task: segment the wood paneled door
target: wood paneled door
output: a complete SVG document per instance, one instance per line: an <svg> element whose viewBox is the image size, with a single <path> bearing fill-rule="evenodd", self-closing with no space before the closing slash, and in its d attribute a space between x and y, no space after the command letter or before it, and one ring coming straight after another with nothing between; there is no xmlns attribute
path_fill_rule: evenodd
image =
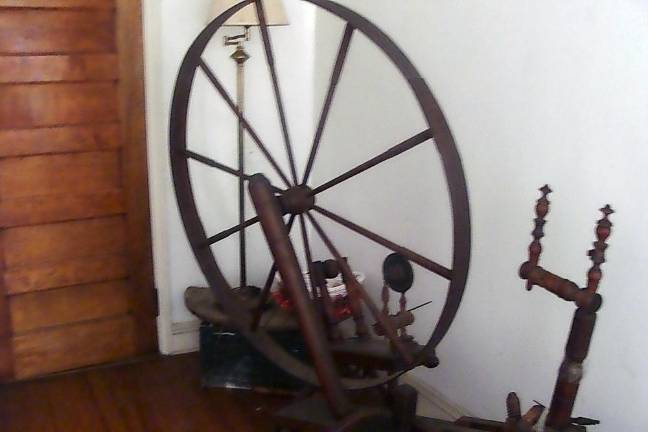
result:
<svg viewBox="0 0 648 432"><path fill-rule="evenodd" d="M140 2L136 0L0 0L0 381L19 379L127 358L157 349L155 297L152 274L145 141L141 19Z"/></svg>

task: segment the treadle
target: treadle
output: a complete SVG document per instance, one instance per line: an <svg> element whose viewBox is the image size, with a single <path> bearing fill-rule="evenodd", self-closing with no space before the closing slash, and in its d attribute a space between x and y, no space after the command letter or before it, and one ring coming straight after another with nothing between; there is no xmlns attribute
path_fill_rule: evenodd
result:
<svg viewBox="0 0 648 432"><path fill-rule="evenodd" d="M462 426L457 425L451 422L436 419L421 417L417 417L415 421L415 432L477 432L476 429L469 428Z"/></svg>
<svg viewBox="0 0 648 432"><path fill-rule="evenodd" d="M505 427L505 423L498 421L489 420L485 419L469 417L463 417L456 421L456 425L476 431L497 432L501 431Z"/></svg>
<svg viewBox="0 0 648 432"><path fill-rule="evenodd" d="M321 393L316 393L307 398L301 399L279 410L274 416L281 426L298 429L307 428L307 430L327 430L341 424L342 420L334 417L329 408L327 401ZM390 422L386 422L383 417L370 425L371 432L393 432L394 429ZM358 405L354 410L354 413L363 409L372 408L371 405Z"/></svg>
<svg viewBox="0 0 648 432"><path fill-rule="evenodd" d="M323 396L318 393L308 398L300 400L282 409L274 415L278 423L289 430L301 430L323 432L340 425L341 420L333 417ZM447 421L423 417L416 417L413 428L411 432L476 432L479 430L463 427ZM391 422L384 419L378 419L357 432L395 432L399 429ZM372 405L362 406L358 404L357 411Z"/></svg>
<svg viewBox="0 0 648 432"><path fill-rule="evenodd" d="M317 393L307 398L299 400L279 410L275 415L282 423L286 422L289 423L296 422L291 427L307 425L315 425L319 427L329 427L335 425L338 421L333 416L323 395Z"/></svg>
<svg viewBox="0 0 648 432"><path fill-rule="evenodd" d="M331 349L336 360L351 363L356 365L370 367L382 370L398 370L401 366L401 361L399 355L393 351L389 341L385 339L356 339L345 340L341 342L331 344ZM415 342L406 342L405 346L414 357L418 353L425 347Z"/></svg>

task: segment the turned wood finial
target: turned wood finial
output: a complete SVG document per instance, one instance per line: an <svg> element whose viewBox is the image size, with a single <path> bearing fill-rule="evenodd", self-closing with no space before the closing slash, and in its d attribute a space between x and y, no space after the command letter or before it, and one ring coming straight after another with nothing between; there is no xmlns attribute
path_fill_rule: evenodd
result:
<svg viewBox="0 0 648 432"><path fill-rule="evenodd" d="M603 213L603 217L597 222L596 230L595 231L597 239L593 244L594 248L587 253L589 255L593 264L588 273L587 291L593 293L597 292L602 275L601 266L605 261L605 252L608 246L606 242L610 235L613 224L611 222L609 218L614 212L610 205L607 205L599 210Z"/></svg>
<svg viewBox="0 0 648 432"><path fill-rule="evenodd" d="M381 297L382 303L383 303L382 314L386 316L389 316L390 312L389 307L390 296L389 289L390 291L388 284L385 282L383 282L383 285Z"/></svg>
<svg viewBox="0 0 648 432"><path fill-rule="evenodd" d="M403 292L400 297L399 303L400 309L399 313L403 315L407 313L407 303L406 294ZM409 339L409 336L407 332L407 328L406 327L402 327L401 329L400 327L400 337L405 340Z"/></svg>
<svg viewBox="0 0 648 432"><path fill-rule="evenodd" d="M544 225L547 223L545 218L548 213L550 202L547 197L552 191L548 185L544 185L540 190L542 194L541 198L537 201L535 209L536 217L534 220L536 226L532 232L533 240L529 247L529 268L532 268L538 265L540 255L542 251L541 239L544 237ZM526 286L527 290L532 290L533 284L529 279Z"/></svg>

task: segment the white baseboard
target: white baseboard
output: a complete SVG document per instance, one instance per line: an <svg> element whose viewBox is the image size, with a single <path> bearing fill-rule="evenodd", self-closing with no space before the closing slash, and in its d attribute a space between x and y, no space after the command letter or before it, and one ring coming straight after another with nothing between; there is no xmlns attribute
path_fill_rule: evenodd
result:
<svg viewBox="0 0 648 432"><path fill-rule="evenodd" d="M166 354L171 355L175 355L198 351L199 349L199 335L200 321L196 320L190 321L171 323L171 332L169 348Z"/></svg>
<svg viewBox="0 0 648 432"><path fill-rule="evenodd" d="M415 388L419 393L418 410L419 415L434 417L452 421L464 416L471 416L471 413L466 409L451 401L435 388L427 383L409 374L407 374L400 379L403 384L408 384ZM172 323L171 328L171 340L168 355L176 355L191 352L199 351L199 335L200 321L196 320L182 322Z"/></svg>
<svg viewBox="0 0 648 432"><path fill-rule="evenodd" d="M439 418L450 421L454 421L465 416L472 416L468 410L453 402L435 388L427 383L409 374L407 374L400 379L403 384L408 384L415 388L419 394L418 407L417 414L424 416Z"/></svg>

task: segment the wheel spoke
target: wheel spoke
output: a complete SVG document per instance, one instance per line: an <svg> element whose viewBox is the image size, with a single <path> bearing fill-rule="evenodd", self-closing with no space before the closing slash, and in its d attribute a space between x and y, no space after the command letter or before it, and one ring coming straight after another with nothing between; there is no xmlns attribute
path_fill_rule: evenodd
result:
<svg viewBox="0 0 648 432"><path fill-rule="evenodd" d="M259 222L258 216L245 221L244 224L240 224L225 230L215 235L208 238L204 242L201 246L204 247L209 246L239 232L240 231Z"/></svg>
<svg viewBox="0 0 648 432"><path fill-rule="evenodd" d="M220 170L237 177L242 177L246 180L249 180L249 175L242 173L238 170L216 161L203 155L197 153L186 149L181 151L187 157L197 161L203 164Z"/></svg>
<svg viewBox="0 0 648 432"><path fill-rule="evenodd" d="M247 181L250 177L250 175L245 174L237 170L198 153L186 149L181 152L187 157L202 163L205 165L215 168L232 175L236 177L242 178ZM277 193L283 193L284 191L276 186L272 186L273 190Z"/></svg>
<svg viewBox="0 0 648 432"><path fill-rule="evenodd" d="M251 328L252 331L256 331L260 323L264 308L267 303L274 280L277 272L277 267L275 262L272 265L260 296L258 305L254 312L253 317ZM288 233L290 234L295 220L296 215L291 215L287 224Z"/></svg>
<svg viewBox="0 0 648 432"><path fill-rule="evenodd" d="M290 187L290 182L280 167L274 159L261 140L239 109L215 75L203 59L200 59L200 67L203 71L209 80L219 93L250 135L261 151L285 184Z"/></svg>
<svg viewBox="0 0 648 432"><path fill-rule="evenodd" d="M393 251L401 254L411 261L432 272L448 280L452 279L452 270L402 246L396 244L387 239L340 216L332 212L318 206L312 208L319 213L353 231Z"/></svg>
<svg viewBox="0 0 648 432"><path fill-rule="evenodd" d="M311 173L328 117L331 106L343 67L345 63L354 29L350 24L346 24L344 34L340 46L327 93L311 150L302 182L302 184L307 184Z"/></svg>
<svg viewBox="0 0 648 432"><path fill-rule="evenodd" d="M312 193L315 195L325 191L363 172L399 155L419 145L432 138L433 138L431 130L428 129L391 148L366 162L361 164L341 175L325 183L314 189Z"/></svg>
<svg viewBox="0 0 648 432"><path fill-rule="evenodd" d="M362 299L367 306L373 317L382 327L386 335L406 363L410 366L413 361L410 353L404 346L392 324L386 316L381 313L381 312L355 277L348 264L342 257L329 238L325 233L319 224L310 213L306 213L311 223L326 246L339 264L341 270L350 296L354 295ZM354 306L354 300L352 296L351 301L352 308L355 309L357 305Z"/></svg>
<svg viewBox="0 0 648 432"><path fill-rule="evenodd" d="M256 5L257 15L260 26L260 30L263 41L266 59L271 76L277 108L279 113L284 140L294 184L297 184L297 174L295 161L289 133L288 128L283 101L279 85L272 46L267 26L266 14L262 0L256 0Z"/></svg>

